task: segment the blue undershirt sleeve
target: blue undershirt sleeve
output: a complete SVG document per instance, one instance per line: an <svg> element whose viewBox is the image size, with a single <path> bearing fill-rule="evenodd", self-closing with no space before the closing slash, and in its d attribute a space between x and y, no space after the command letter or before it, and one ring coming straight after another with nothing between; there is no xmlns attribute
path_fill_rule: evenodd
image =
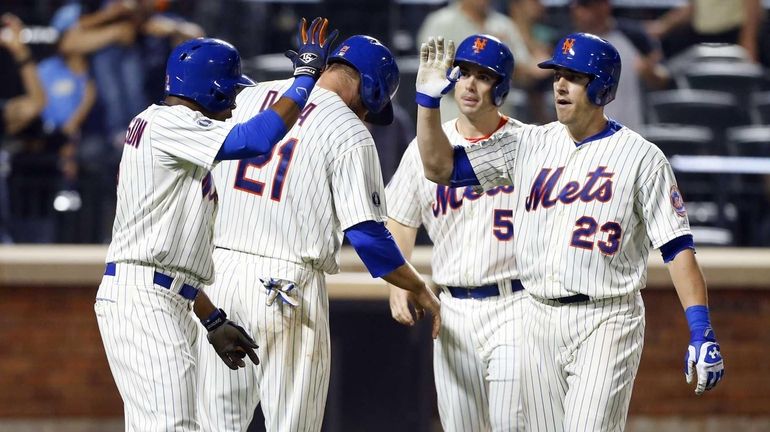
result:
<svg viewBox="0 0 770 432"><path fill-rule="evenodd" d="M689 249L695 250L694 242L692 235L683 235L673 239L660 247L661 254L665 263L670 263L682 250Z"/></svg>
<svg viewBox="0 0 770 432"><path fill-rule="evenodd" d="M478 178L476 176L465 150L462 146L454 146L454 160L452 173L450 181L450 187L460 187L465 186L480 185Z"/></svg>
<svg viewBox="0 0 770 432"><path fill-rule="evenodd" d="M231 129L215 159L220 160L229 160L250 158L269 153L273 147L287 132L283 119L273 109L268 109L243 123L239 123Z"/></svg>
<svg viewBox="0 0 770 432"><path fill-rule="evenodd" d="M373 278L378 278L384 276L406 263L405 258L396 244L392 236L383 223L370 220L355 225L344 231L346 236L369 271Z"/></svg>

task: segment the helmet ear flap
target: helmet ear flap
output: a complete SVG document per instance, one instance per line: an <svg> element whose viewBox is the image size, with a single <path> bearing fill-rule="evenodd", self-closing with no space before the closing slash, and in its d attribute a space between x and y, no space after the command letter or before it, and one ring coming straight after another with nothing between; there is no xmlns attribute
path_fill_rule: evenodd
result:
<svg viewBox="0 0 770 432"><path fill-rule="evenodd" d="M370 75L360 74L361 85L360 86L360 95L363 103L369 112L378 112L381 110L382 92L381 86Z"/></svg>

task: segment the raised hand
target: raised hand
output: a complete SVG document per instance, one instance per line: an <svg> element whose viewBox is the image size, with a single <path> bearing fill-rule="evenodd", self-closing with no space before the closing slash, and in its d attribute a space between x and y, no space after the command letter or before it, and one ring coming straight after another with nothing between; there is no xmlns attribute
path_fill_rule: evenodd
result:
<svg viewBox="0 0 770 432"><path fill-rule="evenodd" d="M455 51L454 41L450 40L446 44L442 36L429 38L428 42L421 45L420 54L420 62L416 82L416 101L419 105L430 108L438 108L441 97L453 88L460 75L459 67L453 67Z"/></svg>
<svg viewBox="0 0 770 432"><path fill-rule="evenodd" d="M317 80L324 68L331 49L332 44L338 35L338 30L333 30L327 37L328 23L328 19L319 17L314 19L308 29L306 20L303 17L300 23L297 37L298 43L298 51L288 50L285 54L292 62L294 66L294 77L305 75L309 76Z"/></svg>

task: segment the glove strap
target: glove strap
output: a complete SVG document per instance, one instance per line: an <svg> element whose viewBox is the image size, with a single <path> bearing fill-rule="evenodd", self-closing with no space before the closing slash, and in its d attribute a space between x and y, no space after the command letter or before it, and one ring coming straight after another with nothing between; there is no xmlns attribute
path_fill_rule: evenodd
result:
<svg viewBox="0 0 770 432"><path fill-rule="evenodd" d="M211 313L206 319L201 320L202 325L210 332L216 329L222 325L227 321L227 316L225 312L220 308Z"/></svg>
<svg viewBox="0 0 770 432"><path fill-rule="evenodd" d="M697 340L704 341L716 341L714 332L711 326L708 307L704 305L696 305L686 308L685 313L690 331L691 341Z"/></svg>
<svg viewBox="0 0 770 432"><path fill-rule="evenodd" d="M440 108L440 98L435 98L419 92L417 92L416 95L415 100L418 105L428 108Z"/></svg>

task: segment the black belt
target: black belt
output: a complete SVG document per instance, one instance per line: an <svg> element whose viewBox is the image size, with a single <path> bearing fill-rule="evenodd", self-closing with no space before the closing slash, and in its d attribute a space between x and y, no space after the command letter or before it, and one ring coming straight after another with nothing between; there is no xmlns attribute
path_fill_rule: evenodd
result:
<svg viewBox="0 0 770 432"><path fill-rule="evenodd" d="M174 278L163 273L156 271L154 271L153 283L167 289L170 289L173 283ZM190 300L195 300L198 293L198 289L188 284L183 284L178 293L180 295L184 298ZM116 272L116 263L110 262L106 264L104 275L111 276L115 276Z"/></svg>
<svg viewBox="0 0 770 432"><path fill-rule="evenodd" d="M500 295L500 286L497 284L491 284L475 287L464 287L446 286L447 289L452 297L463 299L481 299ZM515 292L525 289L518 278L513 280L511 280L511 292Z"/></svg>
<svg viewBox="0 0 770 432"><path fill-rule="evenodd" d="M575 295L557 298L553 300L562 304L569 304L574 303L585 302L590 301L590 297L584 294L575 294Z"/></svg>

